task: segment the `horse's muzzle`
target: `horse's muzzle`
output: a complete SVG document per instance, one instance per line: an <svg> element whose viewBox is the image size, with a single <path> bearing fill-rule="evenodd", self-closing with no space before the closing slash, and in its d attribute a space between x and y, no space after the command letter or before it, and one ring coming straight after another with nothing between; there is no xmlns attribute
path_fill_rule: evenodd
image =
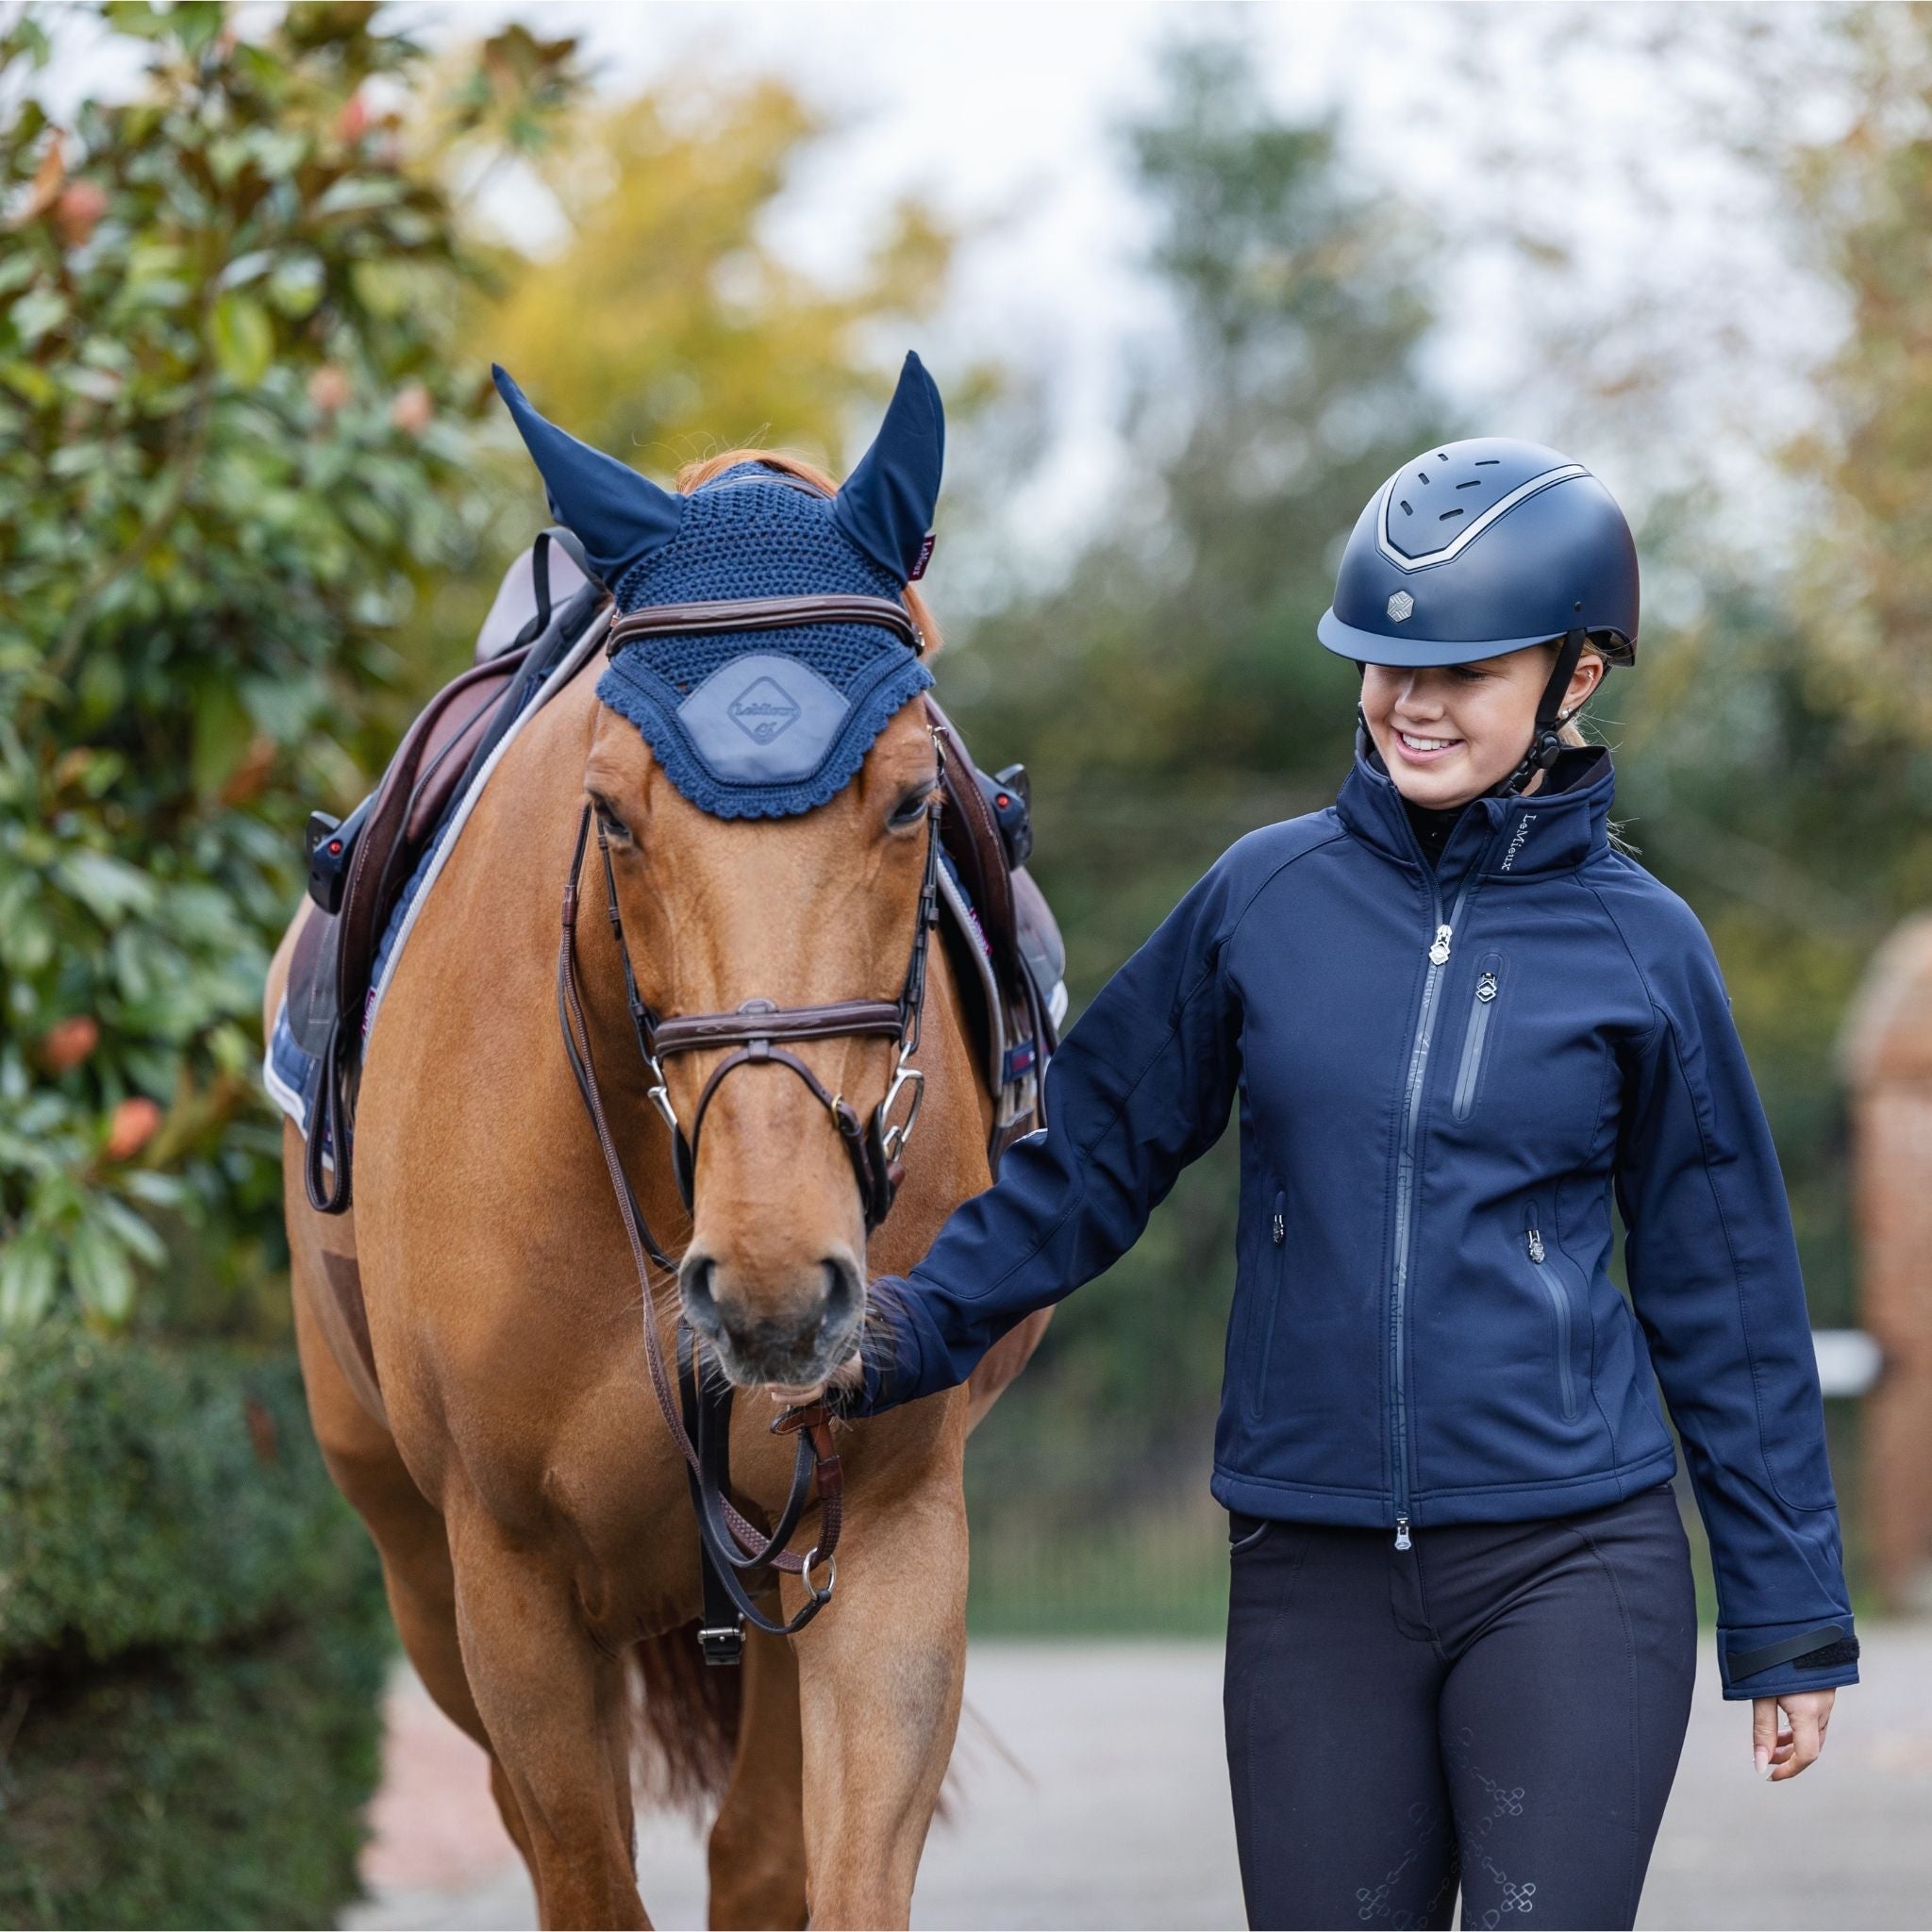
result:
<svg viewBox="0 0 1932 1932"><path fill-rule="evenodd" d="M799 1268L789 1279L757 1281L740 1275L726 1260L692 1249L678 1268L681 1301L686 1322L713 1351L730 1382L742 1387L773 1383L810 1386L824 1381L857 1346L864 1313L864 1291L858 1263L842 1250Z"/></svg>

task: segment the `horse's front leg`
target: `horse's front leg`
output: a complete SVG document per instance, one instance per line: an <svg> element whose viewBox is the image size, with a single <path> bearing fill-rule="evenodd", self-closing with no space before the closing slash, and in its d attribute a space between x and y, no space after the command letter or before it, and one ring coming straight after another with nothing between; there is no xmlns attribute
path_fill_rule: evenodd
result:
<svg viewBox="0 0 1932 1932"><path fill-rule="evenodd" d="M526 1825L541 1922L545 1927L648 1927L635 1875L626 1705L619 1659L593 1640L579 1613L569 1568L540 1548L518 1547L478 1507L450 1511L458 1630L465 1668L491 1743Z"/></svg>
<svg viewBox="0 0 1932 1932"><path fill-rule="evenodd" d="M967 1526L961 1482L964 1397L951 1394L864 1426L911 1441L868 1443L867 1471L881 1482L854 1484L834 1600L794 1641L799 1669L808 1894L812 1926L907 1926L918 1863L952 1750L961 1704L965 1654ZM940 1420L917 1413L942 1402L958 1411ZM798 1601L788 1578L787 1611Z"/></svg>
<svg viewBox="0 0 1932 1932"><path fill-rule="evenodd" d="M708 1840L711 1927L803 1927L808 1922L802 1812L801 1733L797 1664L789 1640L748 1629L742 1666L744 1683L734 1770Z"/></svg>

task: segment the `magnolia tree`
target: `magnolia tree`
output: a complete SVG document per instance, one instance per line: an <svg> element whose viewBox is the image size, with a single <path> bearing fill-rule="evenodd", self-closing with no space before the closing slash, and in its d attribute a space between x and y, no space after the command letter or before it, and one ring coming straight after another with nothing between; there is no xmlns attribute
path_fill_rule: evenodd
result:
<svg viewBox="0 0 1932 1932"><path fill-rule="evenodd" d="M404 630L425 585L471 556L487 508L474 474L484 386L445 349L471 264L441 175L414 158L400 118L423 56L361 6L292 5L277 14L186 4L107 7L106 30L144 42L144 79L129 99L55 118L42 99L50 45L72 18L27 11L0 33L0 1324L30 1322L71 1297L100 1324L126 1318L139 1274L175 1246L203 1269L246 1269L274 1217L275 1137L257 1094L258 1006L266 956L294 902L299 825L306 803L352 791L371 763L358 733L408 673ZM444 121L460 138L532 145L573 83L571 48L509 29L443 86Z"/></svg>

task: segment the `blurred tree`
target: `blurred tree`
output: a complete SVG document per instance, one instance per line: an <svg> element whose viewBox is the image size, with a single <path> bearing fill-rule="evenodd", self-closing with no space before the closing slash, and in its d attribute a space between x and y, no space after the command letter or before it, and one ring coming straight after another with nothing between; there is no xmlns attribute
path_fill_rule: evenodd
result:
<svg viewBox="0 0 1932 1932"><path fill-rule="evenodd" d="M86 102L59 125L36 90L56 17L18 13L1 40L0 191L8 240L0 265L0 1322L28 1322L69 1294L102 1324L129 1315L138 1266L164 1258L151 1211L181 1236L175 1277L239 1286L259 1276L278 1213L278 1142L257 1094L258 1005L265 955L294 900L296 833L304 801L355 790L371 750L361 729L407 663L394 640L428 574L472 555L481 506L469 475L482 385L448 354L449 288L469 272L443 189L404 156L396 119L377 104L419 61L410 41L375 25L373 6L299 4L247 23L219 4L107 7L108 29L146 43L146 82L128 103Z"/></svg>
<svg viewBox="0 0 1932 1932"><path fill-rule="evenodd" d="M503 295L470 317L467 340L524 379L547 411L579 436L664 472L721 445L764 440L796 447L838 471L855 404L876 396L881 383L869 345L883 316L923 314L937 299L950 263L951 237L917 202L901 203L854 284L833 289L787 267L762 237L769 210L826 124L786 85L773 80L713 87L689 78L597 111L570 144L551 150L538 170L570 223L561 250L506 274Z"/></svg>
<svg viewBox="0 0 1932 1932"><path fill-rule="evenodd" d="M1409 210L1351 179L1334 119L1300 125L1278 121L1260 99L1242 42L1205 39L1171 50L1164 111L1127 131L1127 154L1158 223L1151 267L1174 296L1181 335L1142 387L1130 439L1139 476L1118 504L1113 530L1085 555L1052 599L1007 611L974 639L996 671L978 710L1030 751L1057 787L1105 774L1167 783L1198 775L1207 745L1222 781L1326 787L1347 755L1357 674L1314 642L1313 627L1332 591L1332 562L1360 504L1441 422L1414 368L1429 315L1424 291L1431 243Z"/></svg>
<svg viewBox="0 0 1932 1932"><path fill-rule="evenodd" d="M1824 484L1829 507L1825 526L1809 546L1799 596L1803 621L1815 640L1823 700L1844 708L1847 730L1895 754L1932 751L1932 7L1840 8L1831 20L1849 71L1850 123L1825 142L1797 144L1786 162L1819 259L1848 297L1852 329L1823 376L1830 432L1790 452L1794 464ZM1920 904L1932 894L1932 839L1927 839L1912 884Z"/></svg>
<svg viewBox="0 0 1932 1932"><path fill-rule="evenodd" d="M1208 37L1171 48L1160 108L1126 131L1125 151L1157 225L1150 267L1172 296L1179 336L1144 382L1128 431L1137 471L1109 526L1050 595L998 610L968 637L941 691L985 757L1023 757L1035 775L1036 866L1068 931L1074 991L1089 993L1134 949L1225 844L1253 826L1326 803L1349 761L1357 675L1315 641L1340 543L1373 490L1444 424L1415 366L1425 326L1429 236L1402 206L1352 180L1339 124L1285 122L1261 100L1242 41ZM1149 1498L1203 1497L1206 1439L1220 1387L1238 1178L1232 1135L1182 1181L1134 1250L1058 1315L1053 1340L976 1441L968 1476L986 1506L974 1524L979 1615L998 1619L1006 1567L1029 1577L1043 1514L1061 1540L1138 1536ZM1170 1613L1219 1615L1218 1587L1197 1591L1199 1547L1184 1540L1135 1557L1128 1620L1145 1618L1149 1563L1187 1565ZM1084 1599L1117 1595L1099 1557L1078 1588Z"/></svg>

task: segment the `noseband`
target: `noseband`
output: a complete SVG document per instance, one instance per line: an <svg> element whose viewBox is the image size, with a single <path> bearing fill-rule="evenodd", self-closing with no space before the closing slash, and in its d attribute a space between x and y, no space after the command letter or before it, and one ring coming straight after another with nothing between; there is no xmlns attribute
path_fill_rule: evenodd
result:
<svg viewBox="0 0 1932 1932"><path fill-rule="evenodd" d="M657 1330L648 1263L675 1273L679 1265L651 1233L617 1151L598 1088L576 960L575 927L583 864L593 825L606 886L606 913L622 966L631 1029L652 1081L648 1096L671 1133L674 1175L685 1208L693 1209L698 1146L707 1111L727 1074L748 1064L781 1064L797 1075L827 1111L853 1167L868 1235L886 1219L904 1174L902 1156L923 1103L924 1074L910 1063L920 1040L930 935L937 919L941 790L937 782L928 804L924 870L908 967L896 1000L854 999L788 1008L756 996L726 1012L659 1017L640 994L624 931L606 819L591 804L582 813L563 895L558 985L559 1024L573 1074L603 1154L641 1286L647 1363L661 1413L684 1457L700 1534L707 1613L699 1636L708 1662L737 1663L742 1652L741 1619L774 1635L794 1635L831 1599L843 1482L825 1398L786 1410L772 1428L799 1436L791 1492L769 1534L753 1525L728 1499L728 1436L732 1390L721 1375L699 1377L694 1338L680 1316L677 1335L678 1397L675 1399ZM808 623L880 624L923 650L924 637L902 604L855 595L716 602L648 608L619 620L611 628L608 652L641 637L783 628ZM896 1040L896 1059L884 1095L865 1119L782 1042L867 1036ZM687 1134L671 1100L663 1062L677 1054L730 1048L703 1084ZM783 1624L766 1617L753 1599L745 1575L774 1570L799 1574L808 1595L795 1617ZM784 1548L815 1487L823 1511L819 1542L802 1557ZM903 1121L891 1116L908 1086L912 1093ZM827 1569L823 1586L811 1574L822 1562Z"/></svg>

